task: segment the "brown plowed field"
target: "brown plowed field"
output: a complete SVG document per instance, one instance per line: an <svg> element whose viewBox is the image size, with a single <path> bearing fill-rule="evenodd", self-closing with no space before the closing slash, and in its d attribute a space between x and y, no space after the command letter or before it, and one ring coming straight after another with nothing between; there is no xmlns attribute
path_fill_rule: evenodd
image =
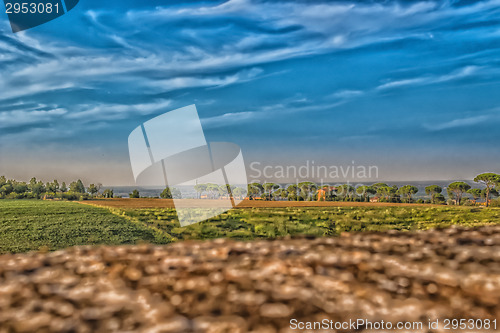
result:
<svg viewBox="0 0 500 333"><path fill-rule="evenodd" d="M249 200L245 200L236 207L241 208L275 208L298 207L434 207L444 207L441 205L419 204L389 203L348 202L306 201L271 201ZM117 208L174 208L173 200L165 199L156 199L144 198L138 199L120 198L118 199L111 199L91 200L82 202L82 203L106 207ZM195 207L216 207L222 203L222 200L194 199L185 199L178 202L187 206L197 205Z"/></svg>

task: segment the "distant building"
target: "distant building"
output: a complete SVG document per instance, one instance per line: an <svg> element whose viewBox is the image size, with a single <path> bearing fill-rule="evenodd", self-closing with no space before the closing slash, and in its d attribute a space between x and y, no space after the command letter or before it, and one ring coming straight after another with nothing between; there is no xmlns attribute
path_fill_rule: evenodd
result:
<svg viewBox="0 0 500 333"><path fill-rule="evenodd" d="M331 193L332 192L336 190L336 188L331 186L325 186L317 190L317 201L325 201L328 194L329 196Z"/></svg>

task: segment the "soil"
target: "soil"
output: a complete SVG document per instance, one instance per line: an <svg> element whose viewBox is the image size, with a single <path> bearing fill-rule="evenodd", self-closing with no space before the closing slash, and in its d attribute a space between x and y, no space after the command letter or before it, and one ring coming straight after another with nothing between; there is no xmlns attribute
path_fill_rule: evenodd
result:
<svg viewBox="0 0 500 333"><path fill-rule="evenodd" d="M251 200L243 200L236 208L275 208L298 207L443 207L443 205L419 204L391 203L375 202L342 202L320 201L273 201ZM167 199L142 198L138 199L120 198L115 199L106 199L82 201L82 203L106 207L126 209L149 208L175 208L173 200ZM217 207L223 200L197 199L184 199L177 201L179 204L189 206L194 204L197 207Z"/></svg>

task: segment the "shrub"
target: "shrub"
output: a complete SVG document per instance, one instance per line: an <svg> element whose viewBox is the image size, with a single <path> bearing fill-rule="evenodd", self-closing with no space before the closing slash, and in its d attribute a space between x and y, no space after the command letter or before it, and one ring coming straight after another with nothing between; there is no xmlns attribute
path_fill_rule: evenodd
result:
<svg viewBox="0 0 500 333"><path fill-rule="evenodd" d="M475 202L471 201L473 200L467 199L462 201L462 205L467 206L474 206L476 205Z"/></svg>
<svg viewBox="0 0 500 333"><path fill-rule="evenodd" d="M171 191L169 187L166 187L159 196L163 199L173 199L173 197Z"/></svg>
<svg viewBox="0 0 500 333"><path fill-rule="evenodd" d="M445 195L443 195L439 193L440 194L435 194L434 197L434 202L437 204L444 204L446 201L445 197L443 196Z"/></svg>
<svg viewBox="0 0 500 333"><path fill-rule="evenodd" d="M493 207L500 207L500 198L496 199L492 199L490 202L490 206Z"/></svg>
<svg viewBox="0 0 500 333"><path fill-rule="evenodd" d="M79 196L79 201L89 200L90 196L89 195L85 193L85 194Z"/></svg>
<svg viewBox="0 0 500 333"><path fill-rule="evenodd" d="M23 193L19 193L11 192L13 193L9 193L6 197L8 199L23 199L25 198L25 194Z"/></svg>

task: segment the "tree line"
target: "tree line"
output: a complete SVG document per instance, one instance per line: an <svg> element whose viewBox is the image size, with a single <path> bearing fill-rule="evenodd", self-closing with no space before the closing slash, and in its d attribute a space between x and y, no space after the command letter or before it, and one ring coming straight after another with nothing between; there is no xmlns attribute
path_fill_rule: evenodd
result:
<svg viewBox="0 0 500 333"><path fill-rule="evenodd" d="M474 188L466 182L458 181L450 183L445 189L449 199L447 201L443 193L444 189L438 185L430 185L425 188L425 192L430 198L425 200L421 199L415 200L414 196L419 192L418 187L410 184L399 187L395 185L391 186L385 183L377 183L369 185L354 186L347 184L333 186L325 185L318 185L312 182L303 182L282 187L278 184L272 183L253 183L248 186L248 199L273 200L304 201L322 200L327 201L349 201L368 202L374 199L380 202L411 203L453 204L460 205L469 203L476 204L479 199L483 199L488 207L492 197L498 197L500 189L500 175L493 173L482 173L474 178L475 183L482 184L484 188Z"/></svg>
<svg viewBox="0 0 500 333"><path fill-rule="evenodd" d="M303 182L282 187L279 183L255 183L249 184L246 190L240 187L212 184L198 184L194 186L198 198L216 199L226 195L229 191L234 197L242 199L247 197L251 200L268 200L313 201L319 200L330 201L349 201L368 202L374 200L382 202L449 204L461 205L470 203L475 205L479 199L483 199L487 207L490 203L492 198L499 196L500 186L500 175L493 173L482 173L474 178L474 182L482 184L484 188L473 188L468 183L460 181L450 183L445 189L449 199L447 201L443 193L444 189L436 184L425 187L425 193L431 198L415 200L414 196L420 191L417 187L410 184L399 187L395 185L391 186L385 183L377 183L370 185L362 185L355 187L348 184L343 184L334 186L324 185L319 185L313 182ZM50 199L83 200L96 197L105 198L114 198L114 193L112 189L106 189L101 193L102 184L90 184L87 188L80 179L72 182L67 186L65 182L60 183L56 180L44 183L33 177L29 182L25 182L8 179L4 176L0 176L0 199ZM166 187L159 196L164 199L182 199L181 191L175 188ZM139 198L141 193L136 189L129 194L129 198Z"/></svg>
<svg viewBox="0 0 500 333"><path fill-rule="evenodd" d="M6 178L5 176L0 176L0 199L54 199L54 198L70 200L79 200L91 198L98 196L105 198L113 198L114 196L113 190L107 189L100 193L102 184L90 184L87 188L80 179L72 182L68 185L64 182L61 183L57 180L45 183L33 177L29 182L24 182Z"/></svg>

